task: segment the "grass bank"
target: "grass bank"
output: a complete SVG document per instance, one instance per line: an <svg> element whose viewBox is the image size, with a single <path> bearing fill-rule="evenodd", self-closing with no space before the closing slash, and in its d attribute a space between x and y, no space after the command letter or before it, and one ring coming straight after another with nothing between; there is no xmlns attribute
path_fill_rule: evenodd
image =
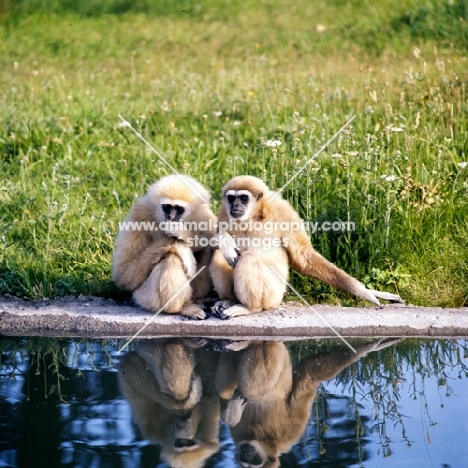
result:
<svg viewBox="0 0 468 468"><path fill-rule="evenodd" d="M340 1L322 2L243 1L160 2L115 0L82 2L25 0L5 2L0 15L0 163L2 178L0 193L0 292L36 298L70 294L92 294L115 297L119 294L110 278L111 256L119 222L126 216L135 198L144 193L148 184L170 171L117 117L121 113L182 172L189 173L212 190L216 209L221 186L233 176L246 173L262 177L272 189L281 187L351 116L356 116L350 128L345 131L286 188L284 196L310 221L355 221L354 232L319 232L311 236L318 251L367 284L399 292L407 301L422 305L461 306L468 301L468 175L467 100L468 63L467 12L464 2L393 2ZM311 300L351 304L353 299L314 281L294 276L294 285ZM274 148L265 143L272 138L282 143Z"/></svg>

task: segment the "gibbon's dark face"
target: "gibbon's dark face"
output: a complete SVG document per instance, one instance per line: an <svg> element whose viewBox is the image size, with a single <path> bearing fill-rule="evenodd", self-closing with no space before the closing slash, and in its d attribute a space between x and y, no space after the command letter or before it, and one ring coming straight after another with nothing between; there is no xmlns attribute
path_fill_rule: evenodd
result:
<svg viewBox="0 0 468 468"><path fill-rule="evenodd" d="M238 219L243 217L247 214L248 215L251 209L251 202L253 198L249 191L245 190L228 190L225 195L226 200L229 207L229 214L231 218Z"/></svg>
<svg viewBox="0 0 468 468"><path fill-rule="evenodd" d="M276 461L276 457L271 456L263 455L257 449L254 445L247 442L245 442L240 445L238 455L238 460L242 466L247 466L251 467L255 466L262 467L268 462L270 465Z"/></svg>
<svg viewBox="0 0 468 468"><path fill-rule="evenodd" d="M162 204L162 210L164 214L165 221L173 221L177 222L181 220L182 217L185 212L185 208L177 205L167 204Z"/></svg>

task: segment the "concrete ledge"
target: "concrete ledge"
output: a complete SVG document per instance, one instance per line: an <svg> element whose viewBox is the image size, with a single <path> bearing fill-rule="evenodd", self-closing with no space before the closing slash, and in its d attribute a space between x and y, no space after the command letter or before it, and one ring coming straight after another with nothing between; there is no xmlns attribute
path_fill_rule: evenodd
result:
<svg viewBox="0 0 468 468"><path fill-rule="evenodd" d="M33 336L107 338L130 338L146 325L139 337L189 336L240 339L279 339L283 340L332 337L336 336L324 320L344 337L378 337L401 336L426 337L457 337L468 336L468 308L454 309L430 308L396 305L387 305L382 309L370 308L344 308L322 305L313 306L316 312L294 303L286 303L273 310L260 314L223 321L213 318L202 321L195 321L181 316L164 314L158 316L128 304L118 304L111 300L94 297L66 298L33 302L5 296L0 298L0 334L4 336Z"/></svg>

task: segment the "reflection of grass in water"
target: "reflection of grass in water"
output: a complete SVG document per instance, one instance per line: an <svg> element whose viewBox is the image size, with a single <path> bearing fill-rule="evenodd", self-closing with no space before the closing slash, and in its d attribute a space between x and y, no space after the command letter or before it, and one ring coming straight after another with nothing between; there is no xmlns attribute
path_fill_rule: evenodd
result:
<svg viewBox="0 0 468 468"><path fill-rule="evenodd" d="M445 388L447 394L451 392L447 377L447 369L459 368L459 378L468 377L468 368L464 361L468 349L466 340L448 340L406 339L396 345L367 355L344 370L333 380L344 387L352 389L357 435L361 433L362 428L359 424L358 400L362 398L372 398L379 419L375 423L383 427L388 420L402 424L403 438L407 439L396 402L399 398L399 387L404 369L411 369L413 380L410 384L411 392L424 398L424 381L429 378L436 378L439 386ZM61 400L66 399L61 393L62 370L66 367L77 371L78 375L83 370L102 371L112 369L117 362L116 350L123 346L124 340L59 340L47 338L5 338L0 341L0 353L2 357L2 373L13 378L18 371L18 364L28 363L28 373L43 376L44 398L54 394ZM301 341L287 343L294 365L309 356L323 354L343 348L343 343L338 340ZM322 425L326 422L326 392L320 388L312 415L316 414ZM349 341L354 346L376 340L361 340L355 339ZM421 377L423 384L423 388L416 388L416 377ZM135 348L137 343L133 342L129 348Z"/></svg>
<svg viewBox="0 0 468 468"><path fill-rule="evenodd" d="M4 181L0 193L0 291L31 297L88 294L114 296L118 293L110 279L110 265L118 221L124 219L135 197L167 170L128 129L119 127L118 113L124 115L152 143L159 147L175 167L196 177L213 191L216 205L221 185L234 175L246 173L264 177L273 189L280 187L352 114L357 116L352 126L296 179L283 194L308 221L354 220L356 232L314 234L313 241L320 252L360 279L386 289L400 291L406 300L423 305L461 306L468 296L467 181L466 68L460 47L445 47L449 41L466 47L466 13L461 2L426 1L415 9L414 2L380 1L378 7L362 0L325 2L239 1L162 2L113 0L87 2L28 0L2 2L0 89L0 163ZM326 286L293 275L294 285L305 295L322 301L351 303L355 300ZM283 142L277 147L264 146L269 138ZM436 16L438 32L430 29Z"/></svg>
<svg viewBox="0 0 468 468"><path fill-rule="evenodd" d="M77 376L81 376L84 369L98 372L113 368L116 363L116 350L123 345L124 340L71 340L67 339L61 340L49 338L38 338L32 337L27 339L13 338L5 338L0 341L0 355L2 355L2 363L1 368L4 375L14 378L19 373L25 373L28 381L27 390L29 400L31 388L29 384L29 378L35 379L42 378L42 386L44 398L55 396L62 402L67 402L67 395L63 394L61 385L64 379L64 368L73 369ZM27 367L26 373L20 369L26 361Z"/></svg>
<svg viewBox="0 0 468 468"><path fill-rule="evenodd" d="M422 399L426 419L429 426L434 425L426 399L425 388L426 380L436 378L438 387L444 389L447 396L452 393L448 377L448 370L458 369L459 378L468 378L468 368L465 362L468 346L467 340L451 340L405 339L396 346L369 354L345 369L333 380L351 393L348 404L349 418L355 421L356 446L358 447L360 461L364 461L361 438L365 437L365 429L360 412L360 407L364 401L373 401L373 417L371 430L375 432L381 441L382 456L392 455L391 439L387 434L387 427L400 426L402 438L410 448L412 435L406 432L404 421L405 415L398 409L398 403L401 398L401 385L403 377L410 370L409 392L411 397ZM312 409L310 423L314 425L321 455L326 452L323 436L329 429L328 423L329 417L327 399L329 395L322 385L318 391ZM297 361L309 354L329 352L337 347L342 347L342 343L336 340L326 340L318 342L314 341L289 344L291 352ZM350 340L353 346L358 346L359 340Z"/></svg>

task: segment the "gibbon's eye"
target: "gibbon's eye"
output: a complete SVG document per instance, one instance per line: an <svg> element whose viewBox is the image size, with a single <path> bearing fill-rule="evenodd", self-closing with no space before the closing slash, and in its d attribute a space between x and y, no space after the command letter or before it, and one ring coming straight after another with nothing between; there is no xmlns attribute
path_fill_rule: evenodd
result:
<svg viewBox="0 0 468 468"><path fill-rule="evenodd" d="M275 462L276 459L274 458L276 457L268 456L268 461L271 463Z"/></svg>
<svg viewBox="0 0 468 468"><path fill-rule="evenodd" d="M228 195L227 198L229 204L233 204L235 200L236 197L232 195Z"/></svg>
<svg viewBox="0 0 468 468"><path fill-rule="evenodd" d="M249 201L249 197L246 195L242 195L239 197L242 204L247 204Z"/></svg>
<svg viewBox="0 0 468 468"><path fill-rule="evenodd" d="M176 205L175 207L174 205L174 210L175 210L177 215L180 216L182 216L184 214L185 210L185 208L181 207Z"/></svg>
<svg viewBox="0 0 468 468"><path fill-rule="evenodd" d="M163 204L162 207L162 211L167 214L169 214L170 213L172 209L172 205L168 204Z"/></svg>

